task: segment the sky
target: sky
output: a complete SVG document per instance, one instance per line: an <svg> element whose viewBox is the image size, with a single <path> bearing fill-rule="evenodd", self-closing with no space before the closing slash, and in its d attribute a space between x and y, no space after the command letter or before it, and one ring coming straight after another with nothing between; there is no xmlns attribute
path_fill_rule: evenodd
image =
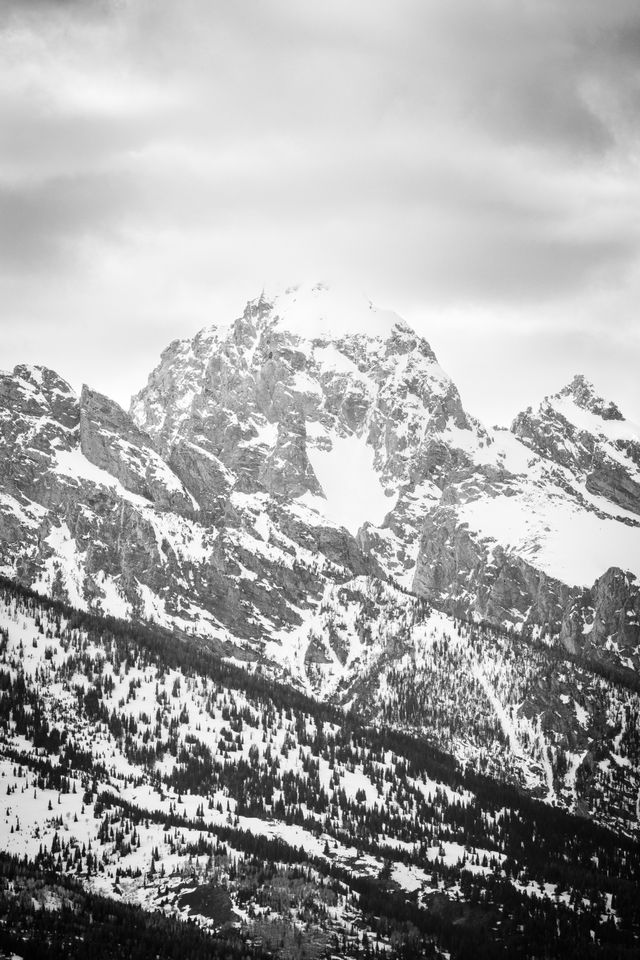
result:
<svg viewBox="0 0 640 960"><path fill-rule="evenodd" d="M426 337L458 386L467 408L488 423L504 423L582 371L629 416L640 422L640 175L640 3L628 0L226 0L0 0L0 368L27 361L53 367L77 389L84 381L124 404L144 383L165 345L210 323L231 321L266 286L322 281L346 284L399 313Z"/></svg>

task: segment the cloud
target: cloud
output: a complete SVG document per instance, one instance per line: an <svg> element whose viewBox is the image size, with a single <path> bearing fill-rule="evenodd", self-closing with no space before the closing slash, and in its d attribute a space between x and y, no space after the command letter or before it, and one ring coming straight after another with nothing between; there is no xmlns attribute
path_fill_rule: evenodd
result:
<svg viewBox="0 0 640 960"><path fill-rule="evenodd" d="M513 356L521 368L532 328L553 347L550 331L579 321L594 357L604 318L622 325L632 313L640 251L637 111L640 91L640 9L634 0L521 0L401 0L392 7L380 0L303 4L282 0L240 3L202 0L97 0L87 3L8 0L0 13L0 280L6 324L35 329L44 348L77 313L97 342L106 323L114 339L130 339L128 390L138 385L162 334L182 332L240 305L268 279L337 276L416 316L463 317L468 329L500 330L490 317L508 317ZM69 362L100 370L89 355ZM432 318L435 330L448 342L445 326Z"/></svg>

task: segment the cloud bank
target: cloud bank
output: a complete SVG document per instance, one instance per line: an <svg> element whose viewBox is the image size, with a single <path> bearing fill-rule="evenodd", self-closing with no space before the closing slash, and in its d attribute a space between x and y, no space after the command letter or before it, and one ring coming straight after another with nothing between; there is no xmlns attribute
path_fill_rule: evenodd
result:
<svg viewBox="0 0 640 960"><path fill-rule="evenodd" d="M401 313L428 337L472 408L488 419L504 419L582 369L640 420L636 379L640 356L637 306L640 289L640 181L638 177L638 108L640 104L640 7L626 0L517 0L423 0L326 2L185 0L101 0L54 2L5 1L0 14L0 294L2 298L3 366L23 360L49 363L76 384L85 379L126 403L168 340L233 316L267 283L337 278Z"/></svg>

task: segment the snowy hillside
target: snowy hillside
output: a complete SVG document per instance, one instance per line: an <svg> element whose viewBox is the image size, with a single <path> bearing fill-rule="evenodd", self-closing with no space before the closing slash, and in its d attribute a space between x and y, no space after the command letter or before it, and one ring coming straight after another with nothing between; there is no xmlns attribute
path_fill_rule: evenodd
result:
<svg viewBox="0 0 640 960"><path fill-rule="evenodd" d="M306 625L318 617L325 595L355 577L368 576L403 586L447 613L543 637L618 668L637 669L640 664L640 597L636 580L640 562L639 449L636 428L580 376L555 397L516 418L512 431L486 429L463 408L456 386L441 368L429 344L396 315L348 293L317 285L251 300L239 318L170 345L128 413L86 386L79 397L51 370L23 366L0 378L0 419L3 455L0 465L0 571L81 608L166 626L185 636L205 638L218 652L268 669L309 689L315 653Z"/></svg>
<svg viewBox="0 0 640 960"><path fill-rule="evenodd" d="M0 607L0 745L1 823L0 950L17 957L34 936L58 945L56 958L104 934L130 944L146 937L154 955L296 960L367 957L534 957L543 936L547 955L631 957L640 936L636 894L640 791L640 438L638 428L581 376L503 429L487 429L468 412L428 343L396 315L351 294L318 285L259 296L237 317L170 344L128 412L85 385L79 396L52 370L22 365L0 377Z"/></svg>
<svg viewBox="0 0 640 960"><path fill-rule="evenodd" d="M387 957L465 955L482 927L489 955L525 956L541 928L556 952L573 938L585 949L623 947L634 935L639 920L632 882L638 868L636 847L625 836L523 798L520 792L476 774L417 738L363 725L354 717L247 673L161 633L87 617L21 592L5 582L0 595L0 779L3 784L4 855L27 856L41 879L34 887L55 907L55 892L46 887L43 877L73 877L88 891L175 917L193 917L209 931L288 955L286 945L300 935L310 956L364 957L373 941ZM499 667L508 650L498 648L475 666L476 697L494 705L505 752L513 739L534 762L543 728L539 718L519 721L509 704L511 680ZM441 616L422 609L415 627L422 639L411 661L424 678L439 660L468 656L471 637ZM610 686L606 691L612 713L607 722L616 725L615 756L600 762L600 769L637 764L637 749L629 723L638 701ZM418 707L399 695L400 674L385 673L382 710ZM584 729L595 721L587 684L571 709ZM491 745L491 722L481 707L468 737ZM577 785L573 758L562 768L555 753L554 782ZM21 893L21 880L4 891L2 905ZM448 652L433 659L429 654L443 645Z"/></svg>

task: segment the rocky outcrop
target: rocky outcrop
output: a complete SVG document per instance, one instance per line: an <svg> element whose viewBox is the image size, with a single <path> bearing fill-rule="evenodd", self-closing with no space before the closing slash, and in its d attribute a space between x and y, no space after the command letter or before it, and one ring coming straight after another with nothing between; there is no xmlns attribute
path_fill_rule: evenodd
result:
<svg viewBox="0 0 640 960"><path fill-rule="evenodd" d="M0 472L0 568L6 573L80 607L167 624L182 633L198 633L241 657L263 656L265 638L299 626L304 611L316 605L327 579L339 582L378 567L364 556L352 534L316 516L313 523L305 522L306 513L289 507L301 493L309 492L321 499L323 494L307 457L305 420L296 402L272 426L259 411L244 420L209 395L213 366L193 403L194 433L206 446L174 434L166 460L154 447L154 442L117 404L85 386L79 399L52 371L24 367L0 378L0 426L3 448ZM237 377L229 380L235 402L256 392L252 377L244 390ZM251 328L240 324L238 343L251 344ZM238 361L234 336L229 349ZM216 447L226 463L210 449Z"/></svg>
<svg viewBox="0 0 640 960"><path fill-rule="evenodd" d="M203 448L187 440L179 440L170 448L169 465L198 503L201 511L215 525L223 519L231 488L234 482L234 476L217 457Z"/></svg>
<svg viewBox="0 0 640 960"><path fill-rule="evenodd" d="M590 412L604 420L611 420L624 421L623 415L615 403L604 399L598 395L592 383L582 374L576 374L570 383L560 390L557 396L570 398L579 408Z"/></svg>
<svg viewBox="0 0 640 960"><path fill-rule="evenodd" d="M153 502L160 509L175 512L183 516L193 516L196 504L170 468L152 448L150 439L134 424L129 415L110 399L84 386L80 397L79 408L80 417L79 426L80 450L87 460L117 479L126 490Z"/></svg>
<svg viewBox="0 0 640 960"><path fill-rule="evenodd" d="M606 455L601 449L595 448L591 468L587 473L585 479L586 490L590 493L601 496L630 512L640 514L640 480L630 473L629 469L623 464ZM640 447L636 450L631 450L637 458L640 454Z"/></svg>
<svg viewBox="0 0 640 960"><path fill-rule="evenodd" d="M458 522L454 509L445 507L437 510L427 520L424 527L413 586L415 592L450 613L468 619L479 619L520 629L537 627L551 635L559 634L564 609L571 596L571 590L564 584L550 577L497 544L484 543Z"/></svg>
<svg viewBox="0 0 640 960"><path fill-rule="evenodd" d="M298 410L281 417L278 423L276 443L261 467L259 475L260 482L270 495L295 499L307 492L323 496L322 490L309 461L306 448L306 430L304 417Z"/></svg>
<svg viewBox="0 0 640 960"><path fill-rule="evenodd" d="M360 576L392 580L451 612L511 628L560 636L576 651L591 643L612 659L632 656L631 615L621 624L615 603L626 603L613 583L591 595L592 583L612 561L586 576L579 543L598 538L616 557L634 557L640 474L640 441L615 405L601 399L583 377L516 420L512 432L486 429L464 409L457 387L440 367L430 345L398 317L357 299L337 300L325 287L315 287L252 300L238 319L170 344L128 412L87 386L79 397L50 370L22 367L0 378L0 569L78 605L159 623L244 651L242 655L287 663L287 643L314 613L327 588ZM567 530L582 530L574 545ZM588 609L595 611L590 635Z"/></svg>
<svg viewBox="0 0 640 960"><path fill-rule="evenodd" d="M569 652L594 660L636 670L640 668L640 588L634 575L611 567L589 588L583 589L572 587L548 576L520 557L506 551L500 545L483 542L472 535L465 525L459 525L453 509L441 508L425 522L413 587L415 592L449 614L471 620L481 620L497 625L509 625L520 631L534 631L551 640L558 638Z"/></svg>
<svg viewBox="0 0 640 960"><path fill-rule="evenodd" d="M12 374L4 373L0 374L0 402L3 408L13 412L13 418L3 418L2 423L4 439L17 438L24 427L26 418L32 417L40 421L41 426L45 426L45 420L50 422L50 427L54 427L54 432L43 435L39 430L33 439L41 445L47 435L51 440L60 430L72 430L78 425L79 417L77 399L68 383L53 371L41 366L31 366L22 364L15 367Z"/></svg>
<svg viewBox="0 0 640 960"><path fill-rule="evenodd" d="M360 435L374 451L375 470L392 499L383 527L368 522L357 534L356 556L348 538L324 523L325 550L351 570L376 568L450 610L509 626L559 634L568 602L581 591L555 573L544 557L556 553L547 502L608 518L607 506L638 510L634 473L635 439L620 435L626 423L616 405L602 399L582 376L541 406L540 411L521 414L513 425L514 440L485 429L464 410L456 387L439 366L429 344L398 319L379 337L343 328L335 335L314 327L314 315L309 317L309 337L290 317L297 300L288 293L281 299L260 298L248 304L242 317L228 328L210 328L192 341L174 343L131 406L137 421L162 446L169 436L185 438L214 454L235 478L233 489L254 496L264 493L280 502L277 524L306 549L319 549L306 523L280 507L307 493L323 496L309 459L314 450L331 450L336 438ZM500 511L512 518L515 503L521 511L520 527L531 531L522 544L502 540ZM496 503L497 530L476 527L465 506L479 501ZM315 290L318 314L322 315L323 293Z"/></svg>
<svg viewBox="0 0 640 960"><path fill-rule="evenodd" d="M592 588L580 592L566 608L562 623L561 640L568 650L605 662L614 663L636 670L640 669L640 586L634 576L617 568L610 568L595 583Z"/></svg>
<svg viewBox="0 0 640 960"><path fill-rule="evenodd" d="M132 401L131 412L138 425L154 439L160 451L167 453L177 438L188 439L215 454L228 468L241 476L244 490L259 489L272 480L272 471L264 469L262 461L272 455L276 443L289 448L290 465L276 472L298 478L289 493L296 497L299 487L312 490L315 486L304 460L304 447L325 445L331 436L359 435L376 451L376 465L386 483L424 480L426 465L439 458L431 445L433 436L452 426L473 436L484 432L464 411L457 388L439 366L429 344L398 319L383 336L369 337L366 333L308 336L288 328L286 297L270 302L263 297L248 304L242 316L229 327L209 329L190 341L176 341L164 354L146 387ZM323 310L322 292L318 293L317 311Z"/></svg>
<svg viewBox="0 0 640 960"><path fill-rule="evenodd" d="M597 394L592 384L579 375L555 395L545 400L535 413L531 408L517 416L512 425L512 431L520 440L542 457L567 469L579 486L591 494L604 497L607 501L633 513L640 514L640 441L615 403L605 400Z"/></svg>

